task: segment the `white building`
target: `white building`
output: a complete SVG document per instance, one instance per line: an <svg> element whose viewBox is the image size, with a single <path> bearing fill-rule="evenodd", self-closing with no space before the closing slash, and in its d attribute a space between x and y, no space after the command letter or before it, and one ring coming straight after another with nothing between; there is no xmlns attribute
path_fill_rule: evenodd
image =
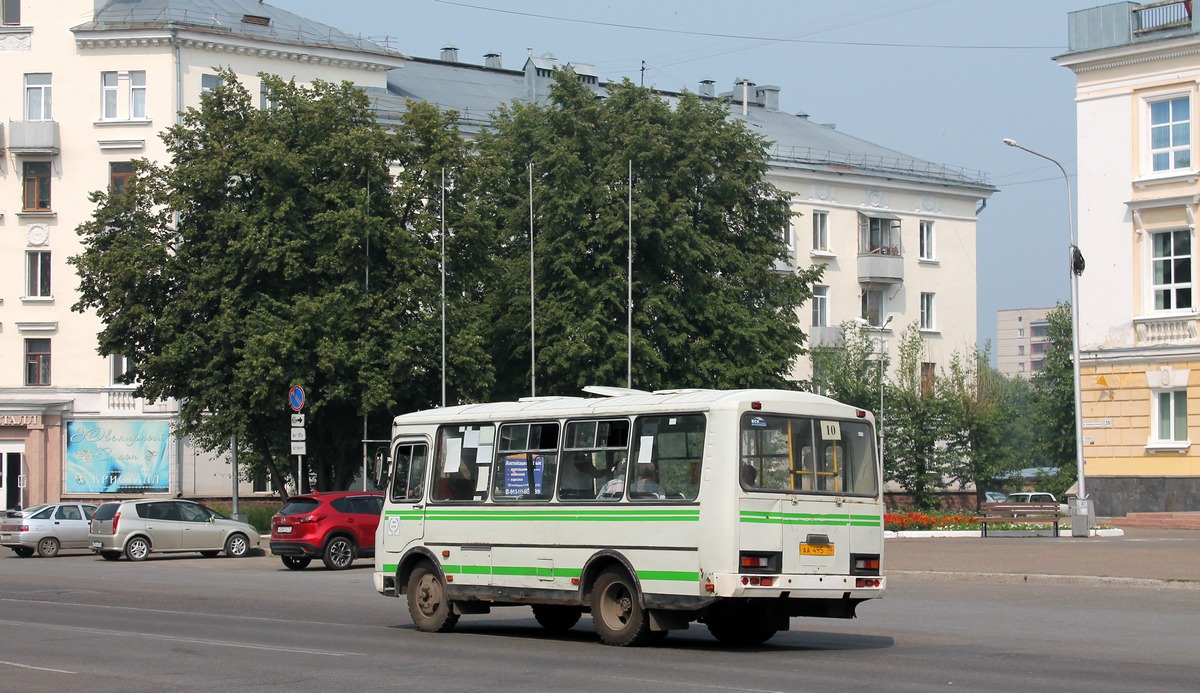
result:
<svg viewBox="0 0 1200 693"><path fill-rule="evenodd" d="M1200 198L1200 169L1197 165L1197 109L1200 78L1200 22L1193 16L1191 1L1145 3L1121 2L1069 14L1069 52L1055 59L1075 74L1077 82L1079 245L1088 265L1079 282L1080 368L1086 491L1094 500L1096 515L1112 516L1137 511L1200 510L1200 450L1191 449L1191 431L1200 416L1200 324L1198 320L1196 216Z"/></svg>
<svg viewBox="0 0 1200 693"><path fill-rule="evenodd" d="M199 105L200 92L216 82L215 67L231 67L250 90L258 89L258 72L278 74L301 82L350 80L365 87L386 87L387 71L403 65L398 53L252 0L123 2L98 0L5 0L0 31L0 84L4 153L0 182L0 365L0 509L72 496L95 497L105 493L184 493L188 495L231 495L231 467L222 460L212 460L169 432L169 425L177 409L173 402L149 403L133 397L129 387L113 384L123 367L119 360L98 357L96 336L102 326L95 315L72 312L79 281L66 259L82 250L74 229L91 215L90 191L123 184L132 158L162 159L166 154L158 132L176 123L179 111ZM242 484L239 492L251 492L252 484Z"/></svg>

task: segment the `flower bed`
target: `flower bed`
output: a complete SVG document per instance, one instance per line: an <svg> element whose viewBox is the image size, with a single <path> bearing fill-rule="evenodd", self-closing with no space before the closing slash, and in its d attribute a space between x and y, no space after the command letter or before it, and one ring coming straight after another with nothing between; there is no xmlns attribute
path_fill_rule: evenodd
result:
<svg viewBox="0 0 1200 693"><path fill-rule="evenodd" d="M931 514L916 512L910 512L902 514L886 513L884 517L884 531L935 531L958 530L977 530L979 526L974 515L956 514Z"/></svg>

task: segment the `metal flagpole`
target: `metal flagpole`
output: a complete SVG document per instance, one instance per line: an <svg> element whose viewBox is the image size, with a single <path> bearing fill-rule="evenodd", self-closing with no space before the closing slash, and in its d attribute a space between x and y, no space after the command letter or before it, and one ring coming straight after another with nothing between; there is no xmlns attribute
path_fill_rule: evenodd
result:
<svg viewBox="0 0 1200 693"><path fill-rule="evenodd" d="M628 231L627 286L627 387L632 390L632 311L633 307L632 298L632 255L633 249L632 226L632 162L630 158L629 165L628 192Z"/></svg>
<svg viewBox="0 0 1200 693"><path fill-rule="evenodd" d="M441 332L442 368L441 401L442 407L446 407L446 260L445 247L446 229L445 206L445 170L443 166L441 181L441 310Z"/></svg>
<svg viewBox="0 0 1200 693"><path fill-rule="evenodd" d="M531 330L531 397L536 396L536 351L535 328L535 302L534 279L534 223L533 192L532 161L528 164L529 184L529 215L530 269Z"/></svg>

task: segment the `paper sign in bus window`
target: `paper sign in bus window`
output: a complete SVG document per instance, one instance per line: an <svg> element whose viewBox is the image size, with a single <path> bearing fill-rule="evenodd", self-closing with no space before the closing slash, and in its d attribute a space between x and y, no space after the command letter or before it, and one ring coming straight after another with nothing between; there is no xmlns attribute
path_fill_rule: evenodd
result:
<svg viewBox="0 0 1200 693"><path fill-rule="evenodd" d="M638 451L637 464L651 464L655 439L653 435L641 436L639 440L639 446Z"/></svg>
<svg viewBox="0 0 1200 693"><path fill-rule="evenodd" d="M445 447L446 455L444 463L444 473L456 473L459 471L461 464L462 440L457 438L447 438Z"/></svg>

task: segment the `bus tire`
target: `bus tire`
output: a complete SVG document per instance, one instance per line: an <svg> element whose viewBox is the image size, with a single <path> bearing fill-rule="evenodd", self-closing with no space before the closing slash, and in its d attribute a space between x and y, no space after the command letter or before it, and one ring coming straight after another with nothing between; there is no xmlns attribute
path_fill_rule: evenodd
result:
<svg viewBox="0 0 1200 693"><path fill-rule="evenodd" d="M564 633L578 623L582 614L582 608L571 606L540 604L532 607L534 617L544 629L553 633Z"/></svg>
<svg viewBox="0 0 1200 693"><path fill-rule="evenodd" d="M596 631L604 643L615 646L638 646L646 643L650 637L649 616L641 604L636 584L623 569L607 568L597 577L592 594L592 615Z"/></svg>
<svg viewBox="0 0 1200 693"><path fill-rule="evenodd" d="M447 598L445 585L438 571L429 562L423 562L415 568L410 576L407 589L407 601L411 618L418 629L427 632L446 632L452 629L459 619L459 615L454 613Z"/></svg>

